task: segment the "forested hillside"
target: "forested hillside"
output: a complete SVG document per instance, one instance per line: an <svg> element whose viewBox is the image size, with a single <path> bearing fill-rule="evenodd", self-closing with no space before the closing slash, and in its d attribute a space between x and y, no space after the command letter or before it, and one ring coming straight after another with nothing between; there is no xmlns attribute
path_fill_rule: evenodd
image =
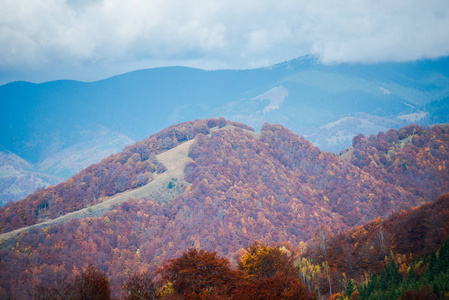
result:
<svg viewBox="0 0 449 300"><path fill-rule="evenodd" d="M32 228L0 243L0 296L27 300L39 288L74 278L91 265L108 276L112 295L119 298L124 282L136 272L154 271L169 259L180 257L190 249L204 249L226 258L235 266L253 240L268 245L283 246L294 257L304 285L318 295L328 295L344 290L350 276L358 283L363 281L364 276L385 266L385 256L390 260L402 258L409 266L411 258L437 249L447 234L447 196L417 209L407 210L434 198L435 193L447 192L447 155L444 151L449 147L448 126L423 127L414 126L398 130L397 139L385 138L395 131L368 137L359 136L354 139L354 148L340 156L321 151L306 140L281 126L265 124L259 135L247 126L222 119L209 119L175 125L129 147L124 151L86 169L60 185L40 191L21 201L0 209L2 232L31 224L91 205L109 196L151 183L151 179L166 168L154 159L160 153L193 139L189 156L193 161L185 167L185 179L189 183L180 195L169 201L147 198L131 199L98 216L76 219L39 228ZM414 170L424 173L415 180Z"/></svg>
<svg viewBox="0 0 449 300"><path fill-rule="evenodd" d="M381 132L377 136L373 135L366 137L362 135L356 136L353 140L353 146L350 162L364 171L384 181L403 188L418 196L428 200L433 200L439 195L448 191L449 183L449 125L437 125L425 128L415 125L411 125L398 130L392 129L385 133Z"/></svg>
<svg viewBox="0 0 449 300"><path fill-rule="evenodd" d="M180 143L192 139L199 133L209 134L209 127L223 127L227 122L223 119L210 119L209 121L199 120L192 122L187 122L169 127L156 134L125 148L123 152L105 158L99 163L90 166L61 184L37 192L18 202L12 203L0 209L0 232L6 232L19 228L35 224L46 219L53 219L59 216L103 201L106 197L147 184L154 178L156 172L163 172L164 166L157 164L156 154L174 147Z"/></svg>
<svg viewBox="0 0 449 300"><path fill-rule="evenodd" d="M329 295L333 291L345 291L345 286L350 278L359 285L359 291L363 299L369 299L370 293L383 293L382 299L396 299L407 290L429 289L428 293L430 298L420 298L417 292L417 299L447 299L449 288L447 279L449 275L449 239L449 194L444 194L434 201L409 210L397 211L385 219L378 218L362 226L356 227L348 231L332 235L325 226L318 228L315 236L298 254L297 263L307 276L307 283L320 293ZM444 273L445 278L439 291L434 291L438 295L447 295L441 298L431 296L433 276L431 272L436 276ZM443 252L438 254L443 265L438 270L433 270L435 262L435 254L446 239ZM378 285L372 281L377 281L377 276L383 276L384 283ZM431 254L434 255L433 262L429 261ZM401 289L402 280L404 283Z"/></svg>

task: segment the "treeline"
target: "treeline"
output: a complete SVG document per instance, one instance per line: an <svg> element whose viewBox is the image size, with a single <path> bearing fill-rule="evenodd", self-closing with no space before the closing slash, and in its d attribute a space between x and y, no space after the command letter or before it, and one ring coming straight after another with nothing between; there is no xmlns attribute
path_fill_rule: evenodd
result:
<svg viewBox="0 0 449 300"><path fill-rule="evenodd" d="M219 256L214 252L192 248L174 259L170 259L155 271L146 270L134 272L125 279L121 288L120 298L132 300L139 299L295 299L358 299L362 300L369 299L421 299L447 299L449 295L449 239L445 239L438 250L412 260L406 269L393 259L385 258L386 265L377 275L374 271L357 285L351 277L342 276L342 285L332 294L325 296L317 288L313 294L307 286L307 275L301 267L299 260L294 261L294 253L285 247L267 246L257 241L242 251L237 266L233 267L228 259ZM106 273L90 265L68 276L50 275L47 281L33 285L30 295L33 299L111 299L111 288Z"/></svg>
<svg viewBox="0 0 449 300"><path fill-rule="evenodd" d="M265 299L280 299L305 300L314 298L313 294L309 292L299 278L299 274L293 263L291 252L285 249L267 246L259 242L255 242L245 249L236 267L233 267L228 259L217 256L216 252L210 252L203 250L191 249L174 259L168 260L155 272L147 271L135 272L125 280L121 290L121 298L130 300L145 299ZM34 285L30 296L35 299L99 299L104 300L111 299L111 293L110 284L105 273L90 264L78 272L71 278L61 277Z"/></svg>

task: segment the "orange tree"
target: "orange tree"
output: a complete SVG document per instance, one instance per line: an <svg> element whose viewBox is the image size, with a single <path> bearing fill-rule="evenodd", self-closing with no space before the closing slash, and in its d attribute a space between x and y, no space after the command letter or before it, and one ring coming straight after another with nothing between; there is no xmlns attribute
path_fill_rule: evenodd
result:
<svg viewBox="0 0 449 300"><path fill-rule="evenodd" d="M298 276L298 273L293 264L292 257L277 247L270 247L256 241L250 247L246 248L247 252L240 258L239 269L243 274L243 278L233 291L232 299L311 299L315 296L308 292Z"/></svg>

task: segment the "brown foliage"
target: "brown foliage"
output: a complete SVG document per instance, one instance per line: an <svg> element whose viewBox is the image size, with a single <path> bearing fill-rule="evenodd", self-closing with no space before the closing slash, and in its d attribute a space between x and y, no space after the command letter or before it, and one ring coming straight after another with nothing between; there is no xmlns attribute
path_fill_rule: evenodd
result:
<svg viewBox="0 0 449 300"><path fill-rule="evenodd" d="M313 299L313 295L307 291L302 282L299 278L286 276L281 273L276 273L273 277L249 278L239 282L232 295L232 299L240 299L244 300L255 299L275 299L308 300Z"/></svg>
<svg viewBox="0 0 449 300"><path fill-rule="evenodd" d="M449 234L449 194L445 194L432 203L428 203L412 209L395 213L386 219L379 218L364 225L342 233L332 236L329 241L327 254L324 259L334 268L340 272L357 278L365 274L369 274L373 271L378 272L385 267L385 257L393 253L408 259L422 256L426 253L437 250L440 245ZM306 252L306 257L317 258L316 250L312 243ZM402 263L409 263L409 261L402 261Z"/></svg>
<svg viewBox="0 0 449 300"><path fill-rule="evenodd" d="M417 290L407 290L404 294L400 296L399 300L432 300L436 299L433 295L429 286L425 285Z"/></svg>
<svg viewBox="0 0 449 300"><path fill-rule="evenodd" d="M166 283L170 282L173 286L174 290L178 295L182 295L186 299L196 299L202 294L213 294L225 296L229 295L235 285L238 278L238 274L230 268L230 264L228 260L224 258L217 257L216 252L209 252L202 250L190 249L187 253L183 253L179 258L168 260L158 272L162 276L162 281Z"/></svg>

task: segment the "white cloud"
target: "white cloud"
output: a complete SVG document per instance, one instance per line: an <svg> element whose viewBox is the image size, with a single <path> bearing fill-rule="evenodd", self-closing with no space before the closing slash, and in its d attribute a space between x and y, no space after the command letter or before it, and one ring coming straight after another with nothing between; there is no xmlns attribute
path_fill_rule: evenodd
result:
<svg viewBox="0 0 449 300"><path fill-rule="evenodd" d="M449 1L445 0L388 0L370 1L348 0L306 0L228 0L218 1L196 0L105 0L101 1L73 0L1 0L0 5L0 72L37 70L55 74L67 68L97 70L97 76L103 73L124 71L132 66L138 68L180 64L204 68L247 68L277 63L307 54L316 54L324 63L357 62L403 61L449 55Z"/></svg>

